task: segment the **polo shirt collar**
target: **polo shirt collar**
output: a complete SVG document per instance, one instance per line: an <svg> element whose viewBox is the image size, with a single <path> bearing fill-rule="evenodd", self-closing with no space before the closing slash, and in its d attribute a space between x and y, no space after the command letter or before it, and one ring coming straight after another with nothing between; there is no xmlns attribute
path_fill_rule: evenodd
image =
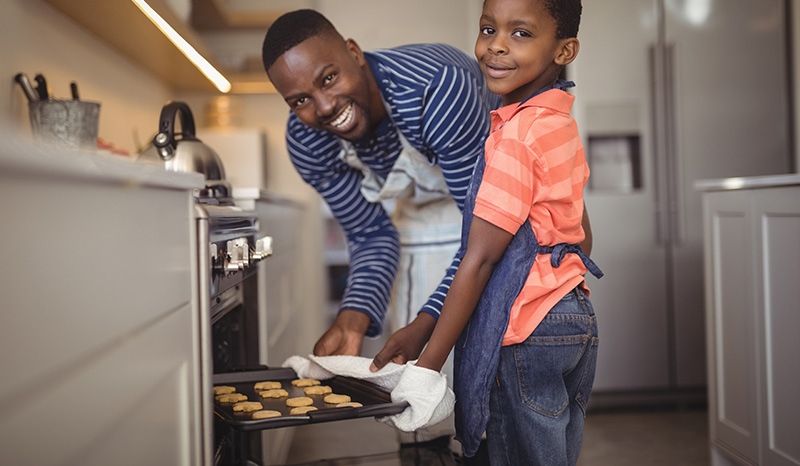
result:
<svg viewBox="0 0 800 466"><path fill-rule="evenodd" d="M492 130L496 129L498 124L503 124L511 119L518 112L525 108L534 106L539 107L546 107L558 112L567 113L571 111L572 104L574 100L574 96L566 92L547 92L556 89L565 90L576 85L571 81L558 80L554 85L543 88L537 91L522 102L507 105L491 112L492 118Z"/></svg>

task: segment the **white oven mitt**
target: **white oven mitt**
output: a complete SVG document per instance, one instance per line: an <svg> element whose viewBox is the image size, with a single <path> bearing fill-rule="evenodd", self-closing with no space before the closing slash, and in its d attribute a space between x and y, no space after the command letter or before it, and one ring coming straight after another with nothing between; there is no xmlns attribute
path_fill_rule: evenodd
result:
<svg viewBox="0 0 800 466"><path fill-rule="evenodd" d="M377 372L371 372L369 369L372 359L363 357L338 355L334 356L318 356L310 355L306 358L299 356L290 356L281 366L290 367L302 378L327 379L337 375L346 376L368 381L388 390L392 390L397 383L405 367L391 362Z"/></svg>
<svg viewBox="0 0 800 466"><path fill-rule="evenodd" d="M379 420L405 432L410 432L439 423L452 414L455 403L455 396L453 392L447 385L446 376L440 372L416 366L414 360L407 363L398 383L391 392L391 398L394 403L408 402L410 406L398 414L381 418Z"/></svg>
<svg viewBox="0 0 800 466"><path fill-rule="evenodd" d="M415 366L413 360L402 366L391 362L375 373L368 370L373 359L354 356L329 356L321 357L309 355L309 357L291 356L283 363L282 367L291 367L302 378L326 379L338 375L347 376L368 381L390 391L393 403L409 402L409 407L399 414L378 418L378 420L406 432L412 432L422 427L426 427L440 422L452 414L455 402L455 395L447 385L446 376L442 373Z"/></svg>

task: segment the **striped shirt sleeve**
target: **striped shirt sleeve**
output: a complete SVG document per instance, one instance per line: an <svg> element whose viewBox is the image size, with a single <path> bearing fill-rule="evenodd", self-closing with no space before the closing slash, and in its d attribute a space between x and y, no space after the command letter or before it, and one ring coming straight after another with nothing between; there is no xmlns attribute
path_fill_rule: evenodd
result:
<svg viewBox="0 0 800 466"><path fill-rule="evenodd" d="M427 91L427 103L423 112L423 134L438 161L452 196L459 208L463 212L466 193L477 158L483 155L483 148L490 126L490 116L489 111L493 109L491 97L487 98L486 90L479 76L461 67L445 67L431 83ZM438 319L447 293L460 261L458 254L445 272L443 279L421 310Z"/></svg>
<svg viewBox="0 0 800 466"><path fill-rule="evenodd" d="M369 203L360 192L362 173L348 166L339 156L340 144L337 137L325 132L311 129L300 122L292 113L287 124L286 142L290 158L301 177L319 192L342 227L347 237L350 257L350 270L343 299L340 305L340 311L345 309L363 312L370 317L371 322L366 336L377 336L381 334L382 326L399 260L399 241L397 232L380 203Z"/></svg>

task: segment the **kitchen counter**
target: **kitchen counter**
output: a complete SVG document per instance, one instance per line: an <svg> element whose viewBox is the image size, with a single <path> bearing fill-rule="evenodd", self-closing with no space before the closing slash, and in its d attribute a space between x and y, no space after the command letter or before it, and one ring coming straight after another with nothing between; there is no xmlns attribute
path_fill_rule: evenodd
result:
<svg viewBox="0 0 800 466"><path fill-rule="evenodd" d="M800 380L800 367L793 352L786 349L796 347L796 330L800 325L795 289L800 279L800 174L781 175L699 181L695 185L703 194L705 245L706 330L707 340L709 416L712 466L779 466L800 464L800 429L797 424L800 409L795 390Z"/></svg>
<svg viewBox="0 0 800 466"><path fill-rule="evenodd" d="M716 191L748 189L800 185L800 173L796 174L787 174L763 176L723 178L724 179L697 180L694 185L696 190L701 191Z"/></svg>
<svg viewBox="0 0 800 466"><path fill-rule="evenodd" d="M31 174L36 173L46 176L57 176L62 179L104 180L129 183L133 186L143 186L182 189L203 188L205 179L202 174L168 172L159 166L136 163L133 157L110 155L99 155L95 153L78 151L67 151L58 148L34 145L26 140L9 134L0 128L0 169L10 172Z"/></svg>

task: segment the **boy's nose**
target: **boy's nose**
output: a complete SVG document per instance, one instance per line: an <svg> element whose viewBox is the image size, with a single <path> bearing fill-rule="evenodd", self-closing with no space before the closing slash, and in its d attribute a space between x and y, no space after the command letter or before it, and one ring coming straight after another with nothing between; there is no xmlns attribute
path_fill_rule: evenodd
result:
<svg viewBox="0 0 800 466"><path fill-rule="evenodd" d="M489 51L496 55L501 55L507 53L507 49L506 45L503 41L499 40L493 40L489 46Z"/></svg>

